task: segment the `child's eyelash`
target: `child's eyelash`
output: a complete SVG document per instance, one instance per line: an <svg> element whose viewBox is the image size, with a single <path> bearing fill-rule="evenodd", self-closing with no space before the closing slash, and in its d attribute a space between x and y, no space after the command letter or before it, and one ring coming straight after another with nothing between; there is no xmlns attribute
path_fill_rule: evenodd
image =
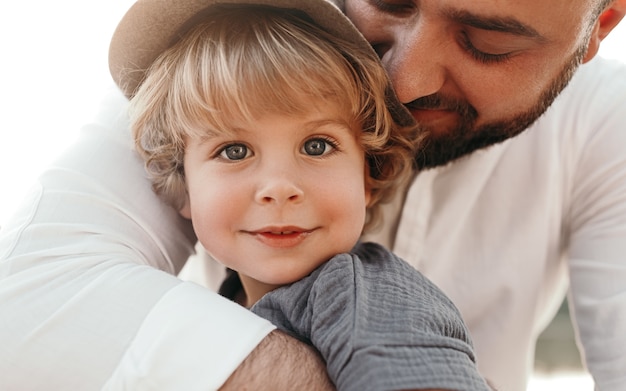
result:
<svg viewBox="0 0 626 391"><path fill-rule="evenodd" d="M311 139L311 140L316 139L323 140L335 149L339 149L339 143L335 139L328 136L320 136L312 138Z"/></svg>

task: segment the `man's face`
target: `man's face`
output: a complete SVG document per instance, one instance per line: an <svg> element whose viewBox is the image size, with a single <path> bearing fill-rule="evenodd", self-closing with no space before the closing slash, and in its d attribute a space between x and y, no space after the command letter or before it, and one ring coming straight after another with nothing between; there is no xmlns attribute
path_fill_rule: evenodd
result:
<svg viewBox="0 0 626 391"><path fill-rule="evenodd" d="M398 97L429 132L429 138L416 158L421 167L431 167L444 164L479 149L507 139L523 131L543 113L569 81L573 73L585 56L588 31L592 24L593 0L501 0L346 0L346 13L377 51L390 76Z"/></svg>

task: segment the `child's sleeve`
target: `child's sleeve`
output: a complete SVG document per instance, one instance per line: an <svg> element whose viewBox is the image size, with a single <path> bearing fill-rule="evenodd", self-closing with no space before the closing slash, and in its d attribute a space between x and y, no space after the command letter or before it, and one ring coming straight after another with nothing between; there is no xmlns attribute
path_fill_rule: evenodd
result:
<svg viewBox="0 0 626 391"><path fill-rule="evenodd" d="M83 129L76 143L42 174L29 196L0 233L0 390L38 390L152 389L169 390L217 389L257 345L274 327L267 321L197 285L182 281L175 276L193 250L195 240L189 223L155 196L145 175L142 163L133 152L125 118L126 99L117 94L103 106L108 109L101 120Z"/></svg>
<svg viewBox="0 0 626 391"><path fill-rule="evenodd" d="M478 372L468 332L456 307L440 290L415 269L378 245L368 243L357 246L355 254L342 254L335 257L301 281L266 294L251 310L270 320L280 328L315 346L326 360L329 374L339 390L386 389L449 389L473 391L490 389Z"/></svg>

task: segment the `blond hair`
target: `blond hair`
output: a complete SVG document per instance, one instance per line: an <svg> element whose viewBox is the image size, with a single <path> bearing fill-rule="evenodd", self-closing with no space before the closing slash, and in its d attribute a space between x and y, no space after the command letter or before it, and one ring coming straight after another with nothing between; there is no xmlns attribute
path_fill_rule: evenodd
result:
<svg viewBox="0 0 626 391"><path fill-rule="evenodd" d="M210 14L184 34L183 38L162 54L151 66L131 102L131 124L136 148L145 161L155 191L178 210L187 200L183 164L186 138L206 136L207 128L224 129L235 119L253 120L256 115L267 112L296 115L307 112L316 101L333 100L347 109L355 128L363 130L358 136L364 149L369 169L368 183L372 196L365 228L372 228L380 219L380 203L388 200L395 189L395 184L411 171L415 134L414 128L397 126L386 104L390 88L385 72L377 58L349 42L328 34L312 22L301 12L246 5L242 6L214 6L209 9Z"/></svg>

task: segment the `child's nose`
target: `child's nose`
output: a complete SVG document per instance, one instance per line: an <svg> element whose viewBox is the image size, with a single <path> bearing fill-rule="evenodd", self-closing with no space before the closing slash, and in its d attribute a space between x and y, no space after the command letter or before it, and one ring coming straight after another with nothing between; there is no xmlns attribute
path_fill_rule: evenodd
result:
<svg viewBox="0 0 626 391"><path fill-rule="evenodd" d="M279 205L287 203L296 203L301 202L304 198L304 192L301 186L298 185L296 177L292 174L285 172L267 175L266 179L262 180L258 188L255 197L257 203L264 204L275 204Z"/></svg>

